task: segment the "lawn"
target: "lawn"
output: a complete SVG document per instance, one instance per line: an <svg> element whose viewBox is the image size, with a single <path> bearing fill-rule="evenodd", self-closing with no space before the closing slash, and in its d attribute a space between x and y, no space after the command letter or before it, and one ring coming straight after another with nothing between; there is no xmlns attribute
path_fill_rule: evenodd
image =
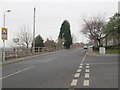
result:
<svg viewBox="0 0 120 90"><path fill-rule="evenodd" d="M108 49L106 49L106 54L120 54L120 49L115 49L111 48L113 49L110 48ZM95 53L98 54L99 54L99 51L98 50L94 50Z"/></svg>
<svg viewBox="0 0 120 90"><path fill-rule="evenodd" d="M107 49L106 52L106 54L120 54L120 49Z"/></svg>

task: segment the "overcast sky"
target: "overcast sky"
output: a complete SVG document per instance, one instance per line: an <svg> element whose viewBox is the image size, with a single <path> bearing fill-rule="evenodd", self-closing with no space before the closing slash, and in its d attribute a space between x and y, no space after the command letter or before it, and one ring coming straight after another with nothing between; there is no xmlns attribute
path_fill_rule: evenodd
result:
<svg viewBox="0 0 120 90"><path fill-rule="evenodd" d="M82 18L88 18L94 16L101 15L106 17L106 19L107 19L115 14L114 13L118 12L118 2L119 0L78 0L37 0L23 0L19 1L13 0L9 0L9 2L6 0L2 0L0 3L0 27L3 27L3 12L9 9L12 11L10 13L6 13L6 26L8 29L8 39L6 42L6 46L9 47L13 46L13 38L17 37L16 36L16 33L20 31L20 27L23 27L24 25L28 26L31 33L33 32L33 8L36 7L36 35L40 34L43 38L45 40L47 39L45 38L50 38L54 40L56 40L59 34L60 28L62 23L65 19L69 21L71 28L71 33L75 35L77 39L77 42L87 42L88 39L81 34L80 31L84 22L83 22ZM1 33L0 35L0 47L2 46Z"/></svg>

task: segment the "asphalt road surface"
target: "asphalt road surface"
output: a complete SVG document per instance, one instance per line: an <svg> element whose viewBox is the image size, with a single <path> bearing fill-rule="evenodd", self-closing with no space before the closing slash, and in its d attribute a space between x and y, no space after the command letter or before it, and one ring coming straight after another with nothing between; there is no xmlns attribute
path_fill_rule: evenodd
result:
<svg viewBox="0 0 120 90"><path fill-rule="evenodd" d="M118 88L118 56L114 55L111 56L107 55L103 55L95 56L97 55L92 56L86 55L87 50L85 50L80 48L78 49L74 49L58 51L58 52L36 57L30 58L21 62L5 65L2 68L2 78L0 78L1 81L2 79L2 87L5 88Z"/></svg>

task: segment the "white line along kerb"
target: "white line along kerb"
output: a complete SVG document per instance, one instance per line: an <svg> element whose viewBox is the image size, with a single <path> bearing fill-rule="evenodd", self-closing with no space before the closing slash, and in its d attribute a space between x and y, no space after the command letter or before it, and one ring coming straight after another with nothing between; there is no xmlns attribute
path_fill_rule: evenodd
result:
<svg viewBox="0 0 120 90"><path fill-rule="evenodd" d="M76 86L77 84L78 79L77 81L77 79L73 79L71 83L71 86Z"/></svg>
<svg viewBox="0 0 120 90"><path fill-rule="evenodd" d="M0 78L0 80L14 75L24 71L34 67L35 66L31 66L31 67L26 68L18 71L10 74L6 76Z"/></svg>

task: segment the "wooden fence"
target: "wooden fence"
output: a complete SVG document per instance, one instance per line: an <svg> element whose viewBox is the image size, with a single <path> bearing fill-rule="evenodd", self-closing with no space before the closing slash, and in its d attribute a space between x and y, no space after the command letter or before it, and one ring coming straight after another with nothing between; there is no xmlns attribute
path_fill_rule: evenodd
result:
<svg viewBox="0 0 120 90"><path fill-rule="evenodd" d="M43 54L44 53L56 51L61 49L62 48L52 47L38 47L40 48L35 48L35 53L33 53L31 48L27 49L23 48L15 48L12 50L7 51L6 49L5 53L5 58L6 60L10 59L23 57L32 55L37 54Z"/></svg>

